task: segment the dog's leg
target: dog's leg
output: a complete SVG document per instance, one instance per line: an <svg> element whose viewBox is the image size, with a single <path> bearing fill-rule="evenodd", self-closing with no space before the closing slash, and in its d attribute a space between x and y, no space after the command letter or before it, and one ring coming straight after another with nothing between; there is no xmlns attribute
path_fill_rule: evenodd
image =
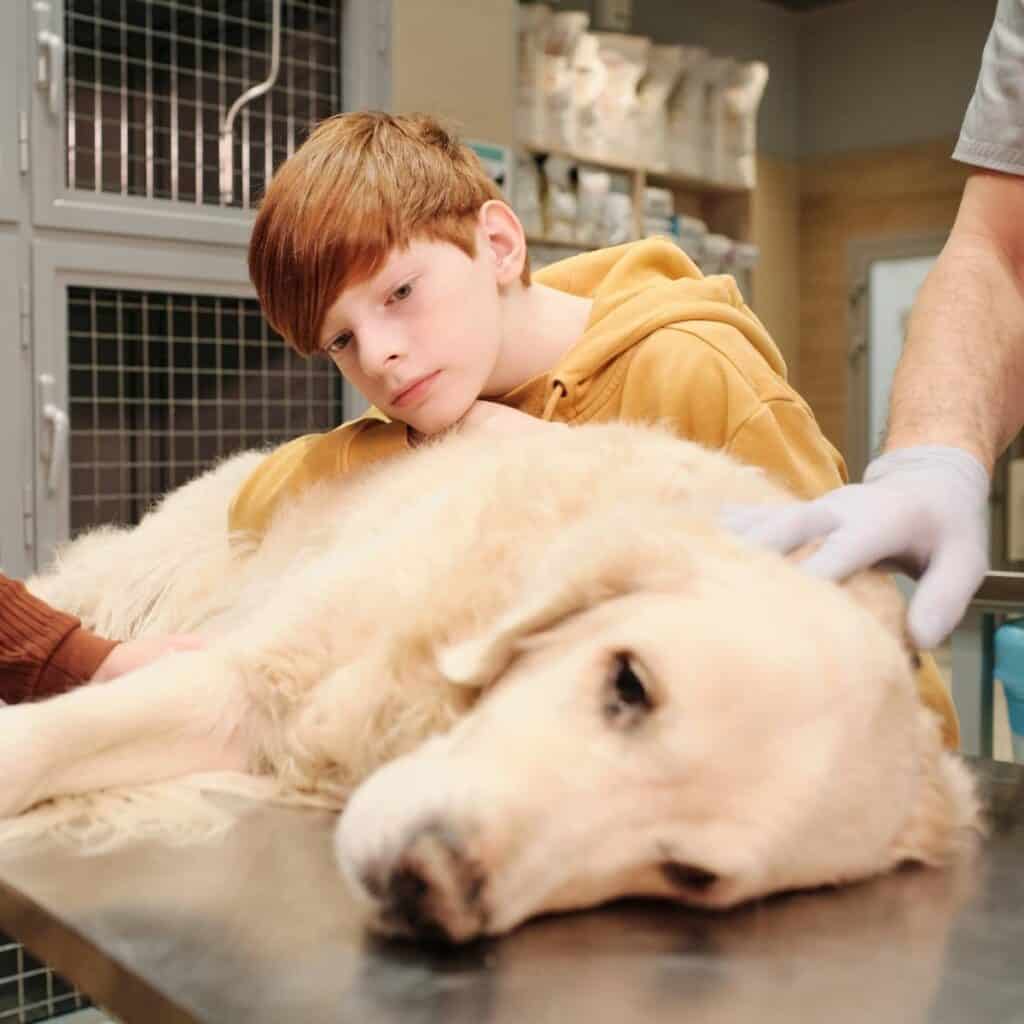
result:
<svg viewBox="0 0 1024 1024"><path fill-rule="evenodd" d="M247 768L246 722L250 712L240 668L215 647L204 651L175 654L111 682L92 684L49 700L0 708L0 817L12 816L45 799L88 792L113 786L148 783L198 772Z"/></svg>

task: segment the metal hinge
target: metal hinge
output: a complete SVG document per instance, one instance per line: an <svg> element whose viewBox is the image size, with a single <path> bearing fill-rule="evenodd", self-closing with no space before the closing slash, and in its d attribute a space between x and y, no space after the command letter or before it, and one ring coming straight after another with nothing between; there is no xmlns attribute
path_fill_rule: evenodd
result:
<svg viewBox="0 0 1024 1024"><path fill-rule="evenodd" d="M32 484L25 484L23 490L23 539L25 548L30 549L34 548L35 533L34 510L34 496Z"/></svg>
<svg viewBox="0 0 1024 1024"><path fill-rule="evenodd" d="M18 138L19 170L21 174L27 174L29 170L29 158L30 154L29 141L29 117L27 111L19 111L18 118Z"/></svg>
<svg viewBox="0 0 1024 1024"><path fill-rule="evenodd" d="M31 344L31 319L30 296L28 284L22 284L19 288L19 312L20 334L20 344L22 351L29 351Z"/></svg>

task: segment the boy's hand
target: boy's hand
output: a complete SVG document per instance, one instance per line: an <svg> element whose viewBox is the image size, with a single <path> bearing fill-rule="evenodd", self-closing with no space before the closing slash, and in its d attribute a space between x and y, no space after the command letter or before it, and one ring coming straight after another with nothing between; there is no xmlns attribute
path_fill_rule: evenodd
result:
<svg viewBox="0 0 1024 1024"><path fill-rule="evenodd" d="M167 655L178 652L196 650L205 646L205 642L202 638L189 634L180 634L139 639L118 644L99 666L90 680L94 682L108 681L139 668Z"/></svg>
<svg viewBox="0 0 1024 1024"><path fill-rule="evenodd" d="M525 433L543 431L550 432L568 429L566 424L542 420L521 411L497 402L482 400L478 400L470 408L456 426L463 433L497 436L519 435Z"/></svg>

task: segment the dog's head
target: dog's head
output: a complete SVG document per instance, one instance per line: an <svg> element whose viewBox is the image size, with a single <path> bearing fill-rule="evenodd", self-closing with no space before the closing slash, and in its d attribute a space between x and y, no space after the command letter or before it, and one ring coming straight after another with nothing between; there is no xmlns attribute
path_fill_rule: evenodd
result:
<svg viewBox="0 0 1024 1024"><path fill-rule="evenodd" d="M907 860L938 862L948 858L977 813L969 780L957 761L942 751L937 719L919 704L897 613L874 614L839 587L807 577L772 554L740 554L712 530L700 538L665 523L655 552L644 538L610 540L586 558L555 557L519 603L480 633L438 653L439 668L455 684L484 688L476 708L452 730L380 769L355 793L338 826L337 847L342 869L371 905L373 922L384 931L462 939L504 931L538 913L590 906L624 896L661 897L720 908L770 892L861 879ZM855 596L873 601L870 587Z"/></svg>

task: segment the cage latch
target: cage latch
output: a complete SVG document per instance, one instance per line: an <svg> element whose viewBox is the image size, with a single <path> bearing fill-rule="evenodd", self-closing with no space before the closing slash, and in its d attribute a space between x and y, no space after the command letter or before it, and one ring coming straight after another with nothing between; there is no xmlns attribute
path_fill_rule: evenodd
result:
<svg viewBox="0 0 1024 1024"><path fill-rule="evenodd" d="M220 130L219 163L221 200L223 205L230 205L233 200L233 126L236 115L248 103L269 91L277 81L280 63L281 0L273 0L272 11L271 56L270 70L266 79L243 92L234 102L225 116Z"/></svg>
<svg viewBox="0 0 1024 1024"><path fill-rule="evenodd" d="M64 72L63 66L64 44L62 37L53 27L54 15L51 3L46 0L35 0L33 7L36 20L36 82L39 87L48 89L49 108L52 115L60 114Z"/></svg>
<svg viewBox="0 0 1024 1024"><path fill-rule="evenodd" d="M67 457L69 429L69 419L66 412L55 402L56 383L52 374L44 373L38 377L41 417L50 429L44 433L41 455L43 460L47 465L47 495L56 494L60 483L63 467Z"/></svg>

